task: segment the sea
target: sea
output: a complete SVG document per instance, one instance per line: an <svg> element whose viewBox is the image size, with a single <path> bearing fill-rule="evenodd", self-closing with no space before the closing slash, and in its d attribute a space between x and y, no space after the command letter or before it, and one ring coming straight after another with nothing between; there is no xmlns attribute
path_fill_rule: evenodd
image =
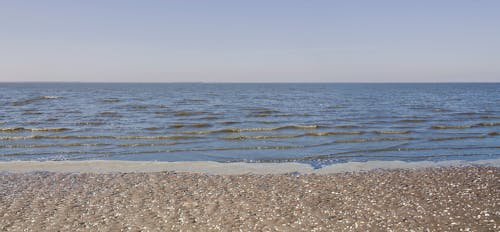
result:
<svg viewBox="0 0 500 232"><path fill-rule="evenodd" d="M464 160L469 161L500 158L500 83L240 83L0 83L0 161L29 160L35 161L84 160L264 162L302 162L318 167L336 163L374 161L431 161Z"/></svg>

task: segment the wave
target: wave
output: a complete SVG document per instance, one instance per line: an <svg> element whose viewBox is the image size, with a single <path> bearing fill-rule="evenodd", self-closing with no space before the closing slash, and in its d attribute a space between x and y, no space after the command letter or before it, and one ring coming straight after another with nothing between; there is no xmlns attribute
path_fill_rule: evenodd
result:
<svg viewBox="0 0 500 232"><path fill-rule="evenodd" d="M500 126L500 122L481 122L483 123L478 123L473 126L475 127L487 127Z"/></svg>
<svg viewBox="0 0 500 232"><path fill-rule="evenodd" d="M415 151L438 150L463 150L486 149L500 149L498 146L479 146L475 147L470 147L432 148L404 148L392 147L376 149L369 149L348 151L329 154L322 154L303 157L291 158L283 158L247 160L237 160L225 161L229 162L291 162L317 160L351 158L355 157L380 158L410 158L412 159L438 157L455 156L465 156L484 155L482 154L449 154L427 155L408 156L406 155L378 155L374 157L366 153L375 153L393 151ZM191 152L218 151L243 150L283 150L303 148L307 146L289 145L278 146L257 146L235 147L202 148L186 149L153 150L137 151L102 151L90 152L77 150L73 151L44 152L28 153L20 153L0 154L0 156L22 156L45 155L72 155L70 154L95 155L99 154L111 156L114 155L136 155L160 153ZM95 145L93 144L80 144L83 145Z"/></svg>
<svg viewBox="0 0 500 232"><path fill-rule="evenodd" d="M194 124L189 125L192 127L198 128L211 127L212 125L208 123L196 123Z"/></svg>
<svg viewBox="0 0 500 232"><path fill-rule="evenodd" d="M401 152L404 151L419 151L442 150L463 150L486 149L500 149L500 146L475 146L471 147L438 147L428 148L424 147L420 148L412 148L390 147L386 148L368 149L355 150L335 153L331 154L318 155L302 157L297 160L316 160L336 158L342 157L346 157L345 155L355 154L358 155L363 155L369 157L371 156L365 153L375 153L395 151ZM403 156L406 158L412 158L415 156ZM377 156L375 157L379 158L382 156Z"/></svg>
<svg viewBox="0 0 500 232"><path fill-rule="evenodd" d="M390 141L403 141L410 140L414 140L417 138L409 137L403 137L399 138L371 138L361 139L363 138L344 140L337 140L334 142L341 143L360 143L371 142Z"/></svg>
<svg viewBox="0 0 500 232"><path fill-rule="evenodd" d="M400 120L397 122L408 123L420 123L427 122L427 120L421 119L402 119L404 120Z"/></svg>
<svg viewBox="0 0 500 232"><path fill-rule="evenodd" d="M338 125L334 127L338 128L360 128L363 126L355 125Z"/></svg>
<svg viewBox="0 0 500 232"><path fill-rule="evenodd" d="M208 112L202 112L186 111L176 111L178 112L174 112L174 116L190 116L199 115L207 113Z"/></svg>
<svg viewBox="0 0 500 232"><path fill-rule="evenodd" d="M365 132L359 131L330 131L328 132L310 132L302 134L294 134L272 135L258 135L242 136L244 135L238 136L234 136L222 137L222 139L229 140L245 140L254 139L258 140L271 139L278 139L293 138L297 138L307 136L322 136L343 135L348 135L361 134Z"/></svg>
<svg viewBox="0 0 500 232"><path fill-rule="evenodd" d="M435 108L431 110L434 112L452 112L452 110L443 108Z"/></svg>
<svg viewBox="0 0 500 232"><path fill-rule="evenodd" d="M131 104L124 106L124 107L128 109L139 110L143 110L148 108L151 106L139 104Z"/></svg>
<svg viewBox="0 0 500 232"><path fill-rule="evenodd" d="M246 116L249 117L263 117L274 116L278 116L275 114L281 114L282 112L277 110L265 108L257 107L243 107L244 111L245 110L253 111Z"/></svg>
<svg viewBox="0 0 500 232"><path fill-rule="evenodd" d="M270 114L281 113L280 111L276 110L269 109L267 110L263 110L255 112L255 113L260 114Z"/></svg>
<svg viewBox="0 0 500 232"><path fill-rule="evenodd" d="M480 122L482 123L478 123L471 125L437 125L431 126L431 129L466 129L476 127L489 127L500 126L500 122Z"/></svg>
<svg viewBox="0 0 500 232"><path fill-rule="evenodd" d="M63 97L60 96L43 96L39 98L43 99L59 99Z"/></svg>
<svg viewBox="0 0 500 232"><path fill-rule="evenodd" d="M222 121L224 122L220 122L220 124L227 125L231 125L240 123L241 122L233 121Z"/></svg>
<svg viewBox="0 0 500 232"><path fill-rule="evenodd" d="M172 140L193 139L201 138L202 137L194 136L172 135L160 136L120 136L106 135L96 136L78 135L56 136L48 136L37 135L33 136L0 136L0 140L26 140L33 139L37 140L46 139L112 139L135 140L133 139L142 140Z"/></svg>
<svg viewBox="0 0 500 232"><path fill-rule="evenodd" d="M215 130L201 131L191 131L181 132L184 134L202 134L221 133L235 133L248 132L269 131L275 131L288 129L303 130L312 130L322 128L326 128L326 127L318 125L288 125L284 126L274 127L243 128L228 128Z"/></svg>
<svg viewBox="0 0 500 232"><path fill-rule="evenodd" d="M253 136L238 136L222 137L222 139L227 140L243 140L254 139L258 140L271 139L275 139L280 138L278 139L289 138L295 138L303 136L304 135L257 135Z"/></svg>
<svg viewBox="0 0 500 232"><path fill-rule="evenodd" d="M37 132L58 132L71 130L68 128L34 128L16 127L12 127L10 128L0 128L0 132L22 132L26 131Z"/></svg>
<svg viewBox="0 0 500 232"><path fill-rule="evenodd" d="M409 130L396 131L392 130L379 130L377 131L373 131L373 133L378 134L407 134L413 132Z"/></svg>
<svg viewBox="0 0 500 232"><path fill-rule="evenodd" d="M185 102L189 102L198 103L208 102L208 100L204 99L184 99Z"/></svg>
<svg viewBox="0 0 500 232"><path fill-rule="evenodd" d="M451 137L445 137L431 138L428 140L433 141L438 141L455 140L473 139L479 139L486 138L486 136L485 135L482 135L478 136L469 136Z"/></svg>
<svg viewBox="0 0 500 232"><path fill-rule="evenodd" d="M43 112L33 111L26 111L21 114L26 115L39 115L43 114Z"/></svg>
<svg viewBox="0 0 500 232"><path fill-rule="evenodd" d="M208 148L180 149L161 150L131 151L119 151L115 152L111 151L94 152L80 151L69 151L47 152L25 153L16 153L0 154L0 156L6 157L7 156L27 156L38 155L36 156L45 155L55 155L53 154L62 155L82 154L86 155L88 154L97 155L106 155L110 156L115 155L140 155L144 154L165 153L188 152L197 152L220 151L243 150L281 150L292 149L303 148L303 146L289 146L285 145L281 146L258 146L236 147L230 147Z"/></svg>
<svg viewBox="0 0 500 232"><path fill-rule="evenodd" d="M471 111L469 112L460 112L454 114L456 115L473 115L478 113L476 112Z"/></svg>
<svg viewBox="0 0 500 232"><path fill-rule="evenodd" d="M182 149L172 150L169 152L180 152L201 151L219 151L240 150L278 150L291 149L304 148L304 146L298 145L278 145L274 146L255 146L235 147L226 147L210 148L190 149Z"/></svg>
<svg viewBox="0 0 500 232"><path fill-rule="evenodd" d="M312 161L317 161L331 159L339 160L340 159L365 158L368 159L372 158L381 159L387 158L394 159L404 159L402 160L411 159L423 159L451 157L459 157L482 156L488 155L490 154L478 153L465 153L463 154L447 154L425 155L416 155L411 157L404 155L378 155L375 157L365 154L340 155L339 156L329 155L326 158L325 155L320 155L312 156L305 158L291 158L269 159L265 159L247 160L241 159L226 161L228 163L240 162L259 163L278 163L289 162Z"/></svg>
<svg viewBox="0 0 500 232"><path fill-rule="evenodd" d="M175 129L188 127L197 128L211 127L213 125L208 123L203 123L187 124L177 123L169 126L169 128L175 128Z"/></svg>
<svg viewBox="0 0 500 232"><path fill-rule="evenodd" d="M144 143L126 144L119 144L116 146L123 147L145 147L162 146L170 146L180 144L176 142L170 142L168 143Z"/></svg>
<svg viewBox="0 0 500 232"><path fill-rule="evenodd" d="M121 102L119 101L122 101L118 98L107 98L99 100L102 102L109 103Z"/></svg>
<svg viewBox="0 0 500 232"><path fill-rule="evenodd" d="M430 129L437 129L441 130L448 129L463 129L472 128L472 126L470 125L435 125L430 127L432 128Z"/></svg>
<svg viewBox="0 0 500 232"><path fill-rule="evenodd" d="M185 124L173 124L168 127L170 128L181 128L185 127Z"/></svg>
<svg viewBox="0 0 500 232"><path fill-rule="evenodd" d="M277 124L280 122L276 121L264 121L258 120L260 121L254 121L255 123L266 124Z"/></svg>
<svg viewBox="0 0 500 232"><path fill-rule="evenodd" d="M96 121L90 121L88 122L78 122L77 125L101 125L105 124L104 122Z"/></svg>
<svg viewBox="0 0 500 232"><path fill-rule="evenodd" d="M180 144L185 144L187 143L175 142L166 142L164 143L126 143L122 144L100 143L70 143L62 144L58 143L52 144L16 144L0 145L0 148L37 148L58 147L88 147L107 146L130 147L144 147L167 146L172 146Z"/></svg>
<svg viewBox="0 0 500 232"><path fill-rule="evenodd" d="M99 143L86 144L82 143L72 143L68 144L16 144L4 145L0 145L0 148L38 148L57 147L85 147L104 146L110 146L113 144Z"/></svg>
<svg viewBox="0 0 500 232"><path fill-rule="evenodd" d="M488 119L500 119L500 116L492 115L484 115L486 116L482 116L479 118Z"/></svg>
<svg viewBox="0 0 500 232"><path fill-rule="evenodd" d="M326 128L328 127L317 125L289 125L287 126L275 127L276 130L288 129L292 129L309 130L322 128Z"/></svg>
<svg viewBox="0 0 500 232"><path fill-rule="evenodd" d="M246 107L240 107L241 110L252 111L260 112L261 111L271 111L273 110L265 107L260 107L248 106Z"/></svg>
<svg viewBox="0 0 500 232"><path fill-rule="evenodd" d="M108 136L108 138L117 139L143 139L162 140L175 140L190 139L194 139L199 138L201 137L193 136L174 135L161 135L159 136Z"/></svg>
<svg viewBox="0 0 500 232"><path fill-rule="evenodd" d="M307 136L322 136L339 135L348 135L361 134L365 133L362 131L330 131L326 132L311 132L304 134Z"/></svg>
<svg viewBox="0 0 500 232"><path fill-rule="evenodd" d="M21 106L33 103L34 102L45 100L59 99L63 97L57 96L38 96L40 97L36 97L19 101L13 102L10 104L13 106Z"/></svg>
<svg viewBox="0 0 500 232"><path fill-rule="evenodd" d="M106 111L107 112L103 112L99 113L100 116L109 117L121 117L121 115L120 114L116 112Z"/></svg>
<svg viewBox="0 0 500 232"><path fill-rule="evenodd" d="M451 137L445 137L431 138L428 140L433 141L438 141L455 140L473 139L482 139L487 137L484 135L480 135L478 136L469 136Z"/></svg>

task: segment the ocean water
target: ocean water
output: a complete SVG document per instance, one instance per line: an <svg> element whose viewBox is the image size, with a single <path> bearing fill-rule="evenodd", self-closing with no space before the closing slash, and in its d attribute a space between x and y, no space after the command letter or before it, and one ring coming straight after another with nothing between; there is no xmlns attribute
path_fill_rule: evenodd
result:
<svg viewBox="0 0 500 232"><path fill-rule="evenodd" d="M117 84L83 83L0 83L0 161L23 160L77 160L100 159L110 160L256 162L305 162L317 166L350 161L391 160L413 161L472 160L500 158L500 84L489 83L475 84L466 83L454 84L228 84L181 83L175 84L147 84L125 83Z"/></svg>

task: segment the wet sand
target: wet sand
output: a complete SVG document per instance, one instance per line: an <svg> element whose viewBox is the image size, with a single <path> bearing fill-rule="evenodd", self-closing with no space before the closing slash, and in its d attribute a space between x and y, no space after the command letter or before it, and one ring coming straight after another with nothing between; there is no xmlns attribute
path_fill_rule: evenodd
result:
<svg viewBox="0 0 500 232"><path fill-rule="evenodd" d="M139 172L158 172L167 171L197 173L230 175L241 174L285 174L289 173L314 174L326 174L350 172L365 171L380 169L388 170L395 169L408 169L425 168L448 167L461 167L475 165L500 167L500 159L489 159L485 160L468 161L460 160L450 160L437 162L425 161L416 162L394 161L379 161L357 162L337 163L314 169L310 164L293 162L277 163L225 163L206 161L159 162L151 161L97 160L75 161L20 161L0 162L0 172L13 172L17 173L24 172L42 171L57 172L81 172L104 173L113 173L120 172L124 173Z"/></svg>
<svg viewBox="0 0 500 232"><path fill-rule="evenodd" d="M138 172L120 173L92 172L70 173L62 171L56 172L24 172L0 174L0 231L32 230L37 231L115 231L119 230L132 231L275 231L400 231L412 229L416 231L498 231L500 224L500 167L469 166L465 167L427 168L396 170L377 170L320 175L316 174L236 174L230 175L177 172Z"/></svg>

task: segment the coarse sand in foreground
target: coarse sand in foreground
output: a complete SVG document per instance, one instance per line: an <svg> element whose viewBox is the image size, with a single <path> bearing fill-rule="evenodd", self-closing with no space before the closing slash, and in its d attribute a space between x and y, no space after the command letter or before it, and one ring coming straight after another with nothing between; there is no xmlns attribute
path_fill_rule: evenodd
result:
<svg viewBox="0 0 500 232"><path fill-rule="evenodd" d="M258 174L220 175L196 173L157 172L143 173L78 173L54 172L0 173L0 231L120 231L276 231L400 231L412 229L416 231L500 231L500 167L469 166L467 167L426 168L399 170L378 170L319 175L315 174Z"/></svg>

